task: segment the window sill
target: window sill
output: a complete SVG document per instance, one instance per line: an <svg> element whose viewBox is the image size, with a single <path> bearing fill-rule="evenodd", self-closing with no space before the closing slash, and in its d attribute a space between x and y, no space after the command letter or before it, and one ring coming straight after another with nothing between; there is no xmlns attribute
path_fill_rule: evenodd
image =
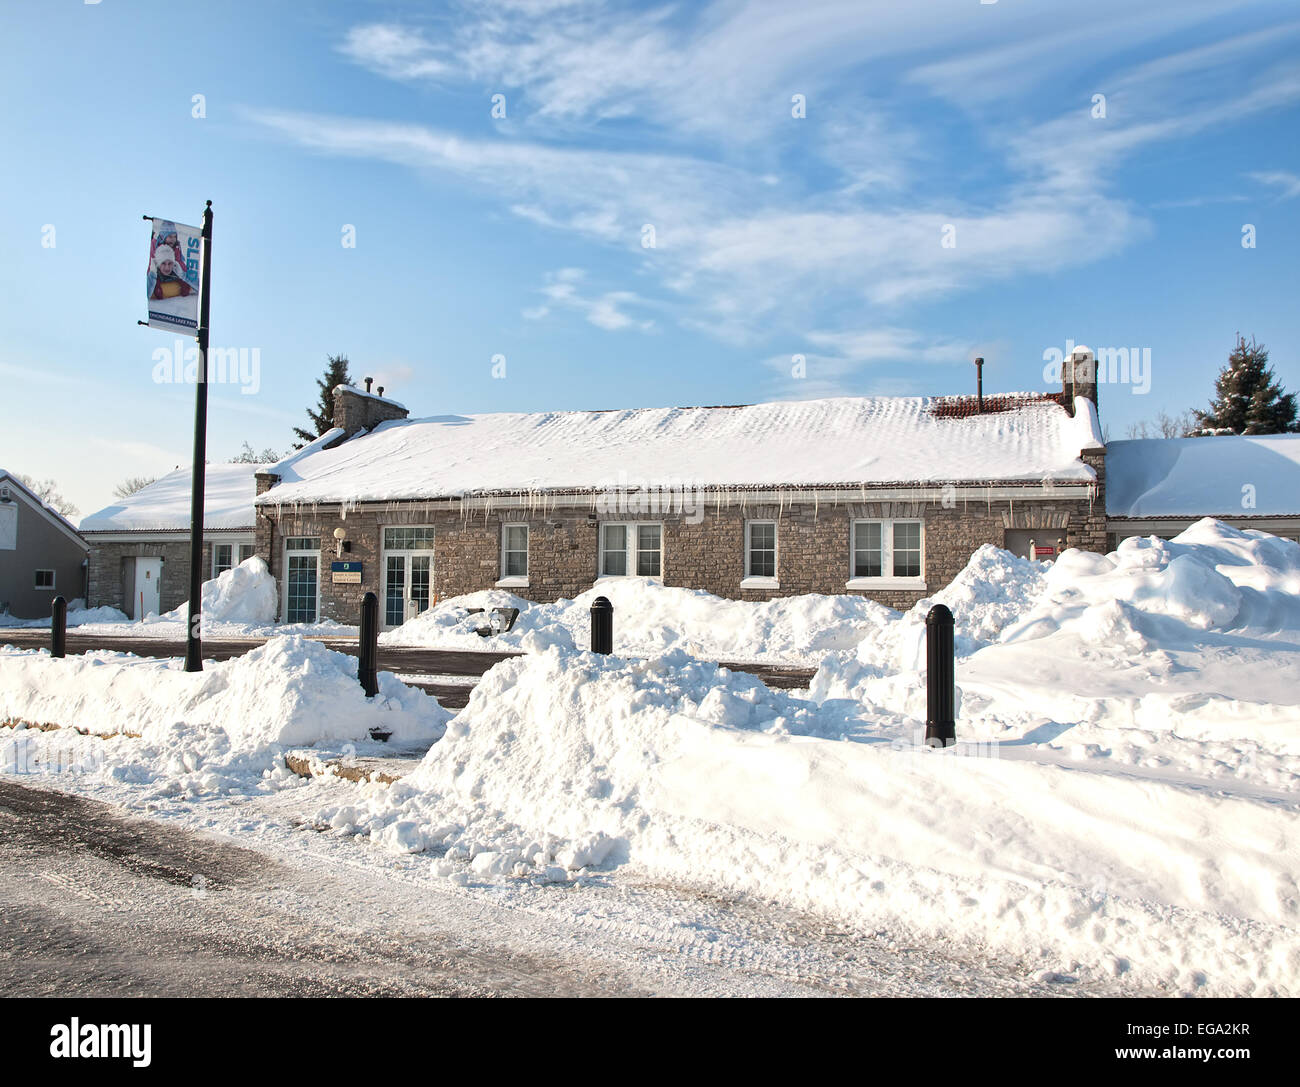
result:
<svg viewBox="0 0 1300 1087"><path fill-rule="evenodd" d="M926 590L926 584L924 578L898 577L853 577L846 582L846 589L850 590L891 589Z"/></svg>
<svg viewBox="0 0 1300 1087"><path fill-rule="evenodd" d="M743 589L775 589L779 588L779 579L775 577L755 576L749 576L742 579L740 586Z"/></svg>
<svg viewBox="0 0 1300 1087"><path fill-rule="evenodd" d="M500 588L528 588L530 583L528 576L512 576L501 578L495 582L495 587Z"/></svg>
<svg viewBox="0 0 1300 1087"><path fill-rule="evenodd" d="M640 580L662 584L662 575L647 575L625 574L620 575L610 574L602 574L597 576L596 580L596 584L603 582L612 582L630 580Z"/></svg>

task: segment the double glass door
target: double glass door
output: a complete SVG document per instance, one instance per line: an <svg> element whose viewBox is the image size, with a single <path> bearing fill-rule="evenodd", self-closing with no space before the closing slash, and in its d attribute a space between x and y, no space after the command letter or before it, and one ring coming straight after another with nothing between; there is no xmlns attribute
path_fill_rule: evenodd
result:
<svg viewBox="0 0 1300 1087"><path fill-rule="evenodd" d="M433 574L433 528L429 526L403 526L383 529L385 623L387 627L397 626L428 608L430 603Z"/></svg>

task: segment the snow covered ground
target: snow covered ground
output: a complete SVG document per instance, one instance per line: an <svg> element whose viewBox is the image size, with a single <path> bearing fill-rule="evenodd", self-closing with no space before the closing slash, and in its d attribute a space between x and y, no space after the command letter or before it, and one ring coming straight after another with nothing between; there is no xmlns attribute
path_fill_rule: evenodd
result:
<svg viewBox="0 0 1300 1087"><path fill-rule="evenodd" d="M575 649L569 610L585 618L583 600L552 606L506 637L535 652L496 665L454 718L390 677L378 709L359 698L354 661L300 639L287 639L196 678L165 664L110 654L56 662L39 652L0 651L0 716L142 733L94 741L68 786L102 790L129 803L182 803L198 813L209 798L277 796L309 822L459 886L586 887L604 881L691 887L802 912L857 931L1021 962L1035 977L1078 976L1125 991L1296 995L1300 977L1300 545L1205 520L1172 541L1130 540L1109 557L1069 551L1051 568L985 547L940 595L957 619L958 747L940 753L924 748L923 605L905 614L836 596L738 605L683 591L623 582L629 595L663 594L637 635L647 656L596 657ZM331 786L291 779L276 762L285 745L351 739L360 751L375 718L410 723L404 739L444 734L410 775L393 785ZM757 657L802 638L822 664L808 697L775 690L691 655ZM0 764L61 762L67 734L20 729L0 738ZM449 606L421 619L449 618L444 634L484 643ZM729 650L684 641L696 629L723 632Z"/></svg>

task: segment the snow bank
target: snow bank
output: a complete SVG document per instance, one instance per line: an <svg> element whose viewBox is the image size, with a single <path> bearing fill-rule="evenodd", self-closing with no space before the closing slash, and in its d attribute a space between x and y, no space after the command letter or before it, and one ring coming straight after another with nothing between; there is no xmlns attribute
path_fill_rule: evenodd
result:
<svg viewBox="0 0 1300 1087"><path fill-rule="evenodd" d="M1161 783L1144 784L1000 757L996 747L968 744L940 754L915 746L919 722L868 706L854 722L841 707L813 704L677 653L649 660L620 660L555 649L502 663L489 673L415 773L390 787L366 786L355 801L322 809L317 819L343 834L361 833L397 852L440 852L437 870L458 880L520 877L555 883L621 865L647 877L725 889L835 916L856 926L901 928L922 939L960 934L1055 969L1085 969L1219 992L1293 992L1300 977L1300 816L1295 807Z"/></svg>
<svg viewBox="0 0 1300 1087"><path fill-rule="evenodd" d="M109 623L130 622L127 616L115 608L102 606L91 609L85 609L84 600L71 602L83 604L80 608L69 606L66 623L68 628L91 623ZM39 619L25 620L6 614L0 614L0 628L48 628L52 622L50 617Z"/></svg>
<svg viewBox="0 0 1300 1087"><path fill-rule="evenodd" d="M142 658L107 651L55 660L43 651L0 650L0 719L56 724L100 734L131 733L156 746L192 740L226 752L248 752L321 743L366 740L372 727L391 731L395 742L433 742L450 715L425 693L406 686L389 673L380 673L380 694L368 701L357 680L357 659L301 637L279 637L241 657L207 665L202 673L186 673L183 660Z"/></svg>
<svg viewBox="0 0 1300 1087"><path fill-rule="evenodd" d="M680 649L704 658L744 661L770 659L816 663L829 651L848 649L880 632L897 613L862 597L814 595L784 597L765 602L730 600L699 590L665 586L649 579L619 578L602 582L579 597L538 605L497 589L449 599L403 625L380 636L384 644L455 648L544 650L551 647L570 649L590 646L590 604L599 596L608 597L614 608L614 648L617 653L652 655ZM485 617L468 612L468 608L518 607L521 611L511 632L483 638L474 633Z"/></svg>

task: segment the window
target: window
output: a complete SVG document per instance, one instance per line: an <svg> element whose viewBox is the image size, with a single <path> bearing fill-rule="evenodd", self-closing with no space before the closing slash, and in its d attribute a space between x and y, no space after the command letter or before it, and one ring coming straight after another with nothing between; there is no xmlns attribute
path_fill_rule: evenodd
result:
<svg viewBox="0 0 1300 1087"><path fill-rule="evenodd" d="M223 572L232 568L233 564L232 558L233 544L213 544L213 564L212 575L214 579Z"/></svg>
<svg viewBox="0 0 1300 1087"><path fill-rule="evenodd" d="M501 579L497 584L528 585L528 548L529 532L527 524L504 524L502 530Z"/></svg>
<svg viewBox="0 0 1300 1087"><path fill-rule="evenodd" d="M854 526L854 560L852 576L856 578L865 577L883 577L883 525L879 522L857 522Z"/></svg>
<svg viewBox="0 0 1300 1087"><path fill-rule="evenodd" d="M922 524L919 520L854 521L852 525L850 578L849 587L868 587L863 583L884 584L906 580L909 585L922 586Z"/></svg>
<svg viewBox="0 0 1300 1087"><path fill-rule="evenodd" d="M645 577L659 577L662 573L662 525L657 523L606 523L601 525L600 546L600 576L624 576L630 573Z"/></svg>
<svg viewBox="0 0 1300 1087"><path fill-rule="evenodd" d="M255 554L255 548L253 544L240 544L238 548L238 561L242 563Z"/></svg>
<svg viewBox="0 0 1300 1087"><path fill-rule="evenodd" d="M746 523L746 540L745 577L741 587L775 587L777 583L777 526L775 521L751 521Z"/></svg>
<svg viewBox="0 0 1300 1087"><path fill-rule="evenodd" d="M36 570L35 575L34 588L53 590L55 587L55 570Z"/></svg>

